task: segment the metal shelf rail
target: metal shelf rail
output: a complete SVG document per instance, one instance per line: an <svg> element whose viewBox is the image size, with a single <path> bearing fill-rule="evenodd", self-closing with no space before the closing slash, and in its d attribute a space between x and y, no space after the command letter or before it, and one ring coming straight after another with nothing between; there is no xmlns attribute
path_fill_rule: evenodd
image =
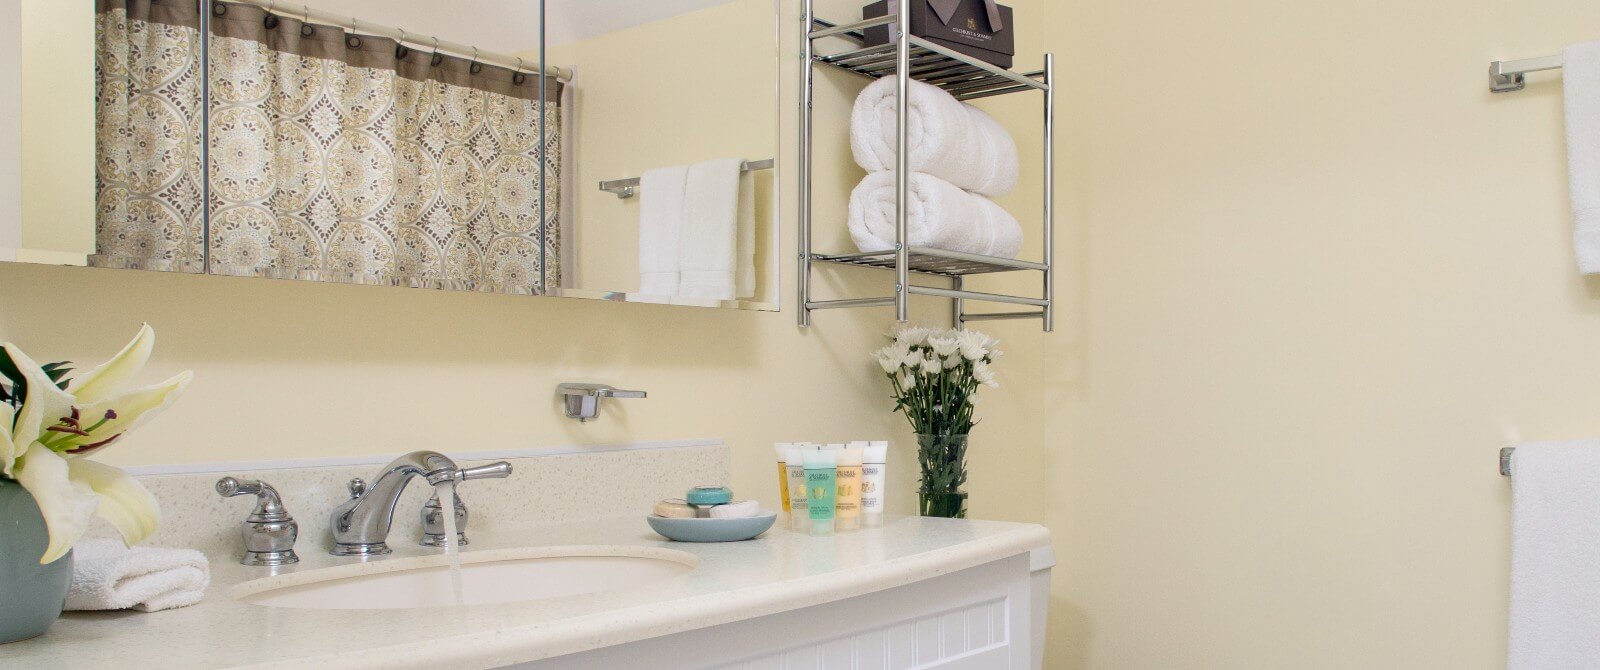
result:
<svg viewBox="0 0 1600 670"><path fill-rule="evenodd" d="M1053 135L1054 78L1053 55L1045 54L1043 70L1021 73L1003 69L895 29L893 44L866 47L862 29L886 25L907 26L905 2L891 15L838 25L815 17L814 0L806 0L803 19L806 35L803 44L800 156L799 263L799 325L809 327L813 310L893 306L897 322L908 322L911 295L951 298L953 325L961 329L967 321L1040 319L1045 332L1054 330L1053 285L1054 148ZM937 86L962 101L1020 92L1043 92L1043 261L1032 262L907 245L908 148L907 143L909 83L912 79ZM812 243L813 111L815 68L819 65L831 66L871 78L896 77L898 84L896 179L896 247L891 250L835 254L815 253ZM811 289L813 265L820 262L893 270L895 274L894 296L814 301ZM1036 270L1043 275L1042 297L1038 298L969 291L963 288L964 276L979 274ZM1038 308L1024 311L966 313L966 301L1022 305ZM839 38L855 42L857 48L826 55L817 54L817 40ZM950 289L911 285L911 273L949 278Z"/></svg>

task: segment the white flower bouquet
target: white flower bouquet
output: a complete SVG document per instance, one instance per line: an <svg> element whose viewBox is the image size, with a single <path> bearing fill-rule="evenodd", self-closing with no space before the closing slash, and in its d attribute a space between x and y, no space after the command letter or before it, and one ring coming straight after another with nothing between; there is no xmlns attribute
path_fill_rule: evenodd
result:
<svg viewBox="0 0 1600 670"><path fill-rule="evenodd" d="M893 343L873 353L874 358L889 379L894 391L895 411L904 413L918 437L921 478L919 494L923 516L965 517L966 494L960 490L966 479L965 455L968 435L976 422L973 413L982 386L998 387L991 365L1002 356L997 340L983 333L969 330L938 330L911 326L896 333Z"/></svg>

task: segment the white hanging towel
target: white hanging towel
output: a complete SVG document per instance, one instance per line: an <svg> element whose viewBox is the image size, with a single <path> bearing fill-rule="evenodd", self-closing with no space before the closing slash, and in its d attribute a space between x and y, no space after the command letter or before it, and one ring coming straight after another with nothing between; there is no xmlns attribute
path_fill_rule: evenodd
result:
<svg viewBox="0 0 1600 670"><path fill-rule="evenodd" d="M656 296L672 296L678 293L680 278L679 250L683 224L685 187L688 173L687 166L672 166L645 171L641 176L639 191L640 202L639 249L640 294Z"/></svg>
<svg viewBox="0 0 1600 670"><path fill-rule="evenodd" d="M735 158L706 161L689 166L685 191L682 236L678 250L680 273L679 294L686 297L720 300L730 300L751 297L754 293L754 215L752 179L743 177L743 160Z"/></svg>
<svg viewBox="0 0 1600 670"><path fill-rule="evenodd" d="M1564 52L1563 78L1570 186L1575 226L1574 239L1576 255L1580 271L1585 274L1600 273L1600 40L1567 47Z"/></svg>
<svg viewBox="0 0 1600 670"><path fill-rule="evenodd" d="M131 609L148 612L192 605L200 602L209 583L209 563L200 552L186 549L126 548L120 540L89 540L78 543L73 552L73 575L65 606L65 610L108 610Z"/></svg>
<svg viewBox="0 0 1600 670"><path fill-rule="evenodd" d="M1513 670L1541 670L1600 667L1600 439L1519 445L1513 455L1513 481L1511 595L1508 669Z"/></svg>

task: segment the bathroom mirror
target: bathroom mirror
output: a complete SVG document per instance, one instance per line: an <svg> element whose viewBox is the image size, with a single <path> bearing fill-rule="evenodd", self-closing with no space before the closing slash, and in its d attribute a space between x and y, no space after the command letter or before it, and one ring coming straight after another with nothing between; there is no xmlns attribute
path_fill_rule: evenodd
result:
<svg viewBox="0 0 1600 670"><path fill-rule="evenodd" d="M776 4L771 0L315 0L310 4L254 0L101 0L79 3L23 0L9 40L0 80L0 129L0 261L768 310L778 303L778 69Z"/></svg>

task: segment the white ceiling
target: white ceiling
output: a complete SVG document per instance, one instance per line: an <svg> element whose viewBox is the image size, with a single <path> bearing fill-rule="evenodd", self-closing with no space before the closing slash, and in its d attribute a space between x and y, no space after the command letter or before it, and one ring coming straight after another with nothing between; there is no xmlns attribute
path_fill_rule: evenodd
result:
<svg viewBox="0 0 1600 670"><path fill-rule="evenodd" d="M510 54L535 49L538 45L538 0L362 0L309 0L315 8L450 41L477 46L487 51ZM550 0L546 8L548 44L554 45L586 38L733 1L729 0Z"/></svg>

